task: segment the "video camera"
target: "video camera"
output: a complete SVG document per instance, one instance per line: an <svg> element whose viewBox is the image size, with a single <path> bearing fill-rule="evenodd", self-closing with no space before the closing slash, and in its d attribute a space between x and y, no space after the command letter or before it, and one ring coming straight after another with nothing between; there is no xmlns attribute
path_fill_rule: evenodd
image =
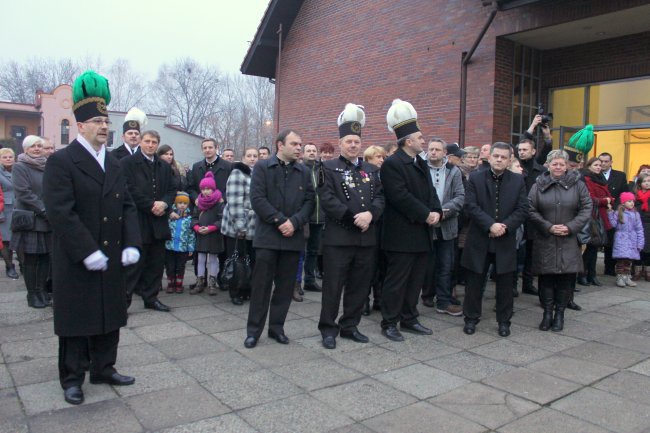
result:
<svg viewBox="0 0 650 433"><path fill-rule="evenodd" d="M542 116L541 125L545 127L548 127L548 123L553 120L553 114L551 113L544 114L545 111L542 103L540 102L538 106L537 114Z"/></svg>

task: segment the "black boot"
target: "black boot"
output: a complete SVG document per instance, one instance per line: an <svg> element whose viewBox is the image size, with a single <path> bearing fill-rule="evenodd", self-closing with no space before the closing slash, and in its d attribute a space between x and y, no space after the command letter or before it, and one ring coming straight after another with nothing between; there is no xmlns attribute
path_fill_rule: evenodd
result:
<svg viewBox="0 0 650 433"><path fill-rule="evenodd" d="M564 322L564 308L556 307L555 316L553 317L553 321L551 329L554 332L559 332L563 330Z"/></svg>
<svg viewBox="0 0 650 433"><path fill-rule="evenodd" d="M551 329L554 332L559 332L563 330L564 324L564 312L569 299L572 294L571 288L562 289L556 290L555 297L555 315L553 319L553 323Z"/></svg>
<svg viewBox="0 0 650 433"><path fill-rule="evenodd" d="M36 289L37 295L41 301L43 303L47 306L52 306L52 299L49 293L47 293L47 283L49 272L49 258L47 255L43 255L39 257L39 261L37 266L36 283Z"/></svg>
<svg viewBox="0 0 650 433"><path fill-rule="evenodd" d="M577 279L577 284L584 286L588 286L591 284L585 275L579 275Z"/></svg>
<svg viewBox="0 0 650 433"><path fill-rule="evenodd" d="M47 306L42 298L39 294L37 288L37 272L38 268L36 264L30 264L24 264L24 271L23 275L27 292L27 302L29 307L40 309Z"/></svg>
<svg viewBox="0 0 650 433"><path fill-rule="evenodd" d="M553 287L547 287L540 283L540 287L539 291L542 301L542 305L544 310L543 317L542 321L539 326L539 329L543 331L548 331L551 327L553 319L553 303L554 305Z"/></svg>

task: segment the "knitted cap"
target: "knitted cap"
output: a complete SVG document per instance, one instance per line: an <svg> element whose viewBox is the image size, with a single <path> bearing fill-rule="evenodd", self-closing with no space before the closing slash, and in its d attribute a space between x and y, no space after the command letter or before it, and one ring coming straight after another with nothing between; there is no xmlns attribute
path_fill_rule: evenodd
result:
<svg viewBox="0 0 650 433"><path fill-rule="evenodd" d="M635 196L633 193L629 192L624 192L620 194L619 199L620 197L620 202L623 203L630 200L634 201L635 200Z"/></svg>
<svg viewBox="0 0 650 433"><path fill-rule="evenodd" d="M216 184L214 179L214 175L211 171L207 171L204 177L201 181L199 185L201 189L205 188L209 188L213 190L213 191L217 189Z"/></svg>
<svg viewBox="0 0 650 433"><path fill-rule="evenodd" d="M178 192L176 196L175 201L176 204L180 203L184 203L189 205L190 201L190 199L189 195L185 192L181 192L183 191L179 192Z"/></svg>

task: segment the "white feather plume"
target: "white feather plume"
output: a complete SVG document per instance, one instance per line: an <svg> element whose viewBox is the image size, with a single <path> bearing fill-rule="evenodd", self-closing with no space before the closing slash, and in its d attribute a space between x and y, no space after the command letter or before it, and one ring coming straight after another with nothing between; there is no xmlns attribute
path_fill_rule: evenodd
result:
<svg viewBox="0 0 650 433"><path fill-rule="evenodd" d="M389 131L394 132L394 126L399 124L405 121L413 119L417 119L417 113L413 106L408 102L398 99L392 100L392 104L388 111L386 116L387 124Z"/></svg>
<svg viewBox="0 0 650 433"><path fill-rule="evenodd" d="M347 103L344 108L344 109L340 114L338 118L337 125L340 126L344 123L356 121L360 123L361 127L365 126L365 117L364 106L351 103Z"/></svg>
<svg viewBox="0 0 650 433"><path fill-rule="evenodd" d="M148 118L145 112L140 109L136 107L132 107L127 113L125 117L125 122L128 121L134 120L138 122L141 130L142 132L146 126L148 122Z"/></svg>

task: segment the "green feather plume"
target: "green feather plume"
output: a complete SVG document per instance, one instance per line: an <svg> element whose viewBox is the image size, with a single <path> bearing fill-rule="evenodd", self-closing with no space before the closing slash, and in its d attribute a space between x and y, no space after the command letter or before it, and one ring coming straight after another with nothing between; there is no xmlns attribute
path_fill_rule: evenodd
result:
<svg viewBox="0 0 650 433"><path fill-rule="evenodd" d="M575 133L570 139L567 146L574 148L583 153L586 154L592 149L594 141L593 125L589 124L582 129Z"/></svg>
<svg viewBox="0 0 650 433"><path fill-rule="evenodd" d="M108 80L104 77L91 70L88 70L81 74L75 81L72 87L73 95L73 99L75 104L80 101L89 97L102 97L105 101L107 106L110 102L111 98Z"/></svg>

